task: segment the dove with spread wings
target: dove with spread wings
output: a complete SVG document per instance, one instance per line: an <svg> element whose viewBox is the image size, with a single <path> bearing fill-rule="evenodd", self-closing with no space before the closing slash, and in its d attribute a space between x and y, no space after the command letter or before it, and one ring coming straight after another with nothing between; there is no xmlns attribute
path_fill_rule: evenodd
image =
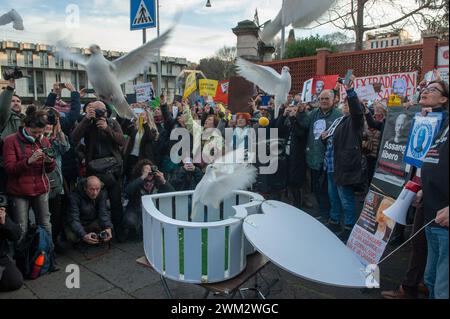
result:
<svg viewBox="0 0 450 319"><path fill-rule="evenodd" d="M240 149L226 154L226 155L216 160L211 164L207 166L205 174L195 189L193 197L193 216L197 211L194 207L199 203L207 206L212 206L218 209L222 201L234 190L242 190L252 185L256 181L257 169L247 162L251 159L245 160L245 151ZM249 157L254 155L246 153Z"/></svg>
<svg viewBox="0 0 450 319"><path fill-rule="evenodd" d="M9 24L9 23L13 22L13 28L16 30L20 30L20 31L24 30L23 20L16 10L12 9L12 10L6 13L7 14L0 15L0 26L3 25Z"/></svg>
<svg viewBox="0 0 450 319"><path fill-rule="evenodd" d="M287 102L287 98L292 86L292 80L289 72L290 70L287 66L283 67L281 74L277 73L274 69L267 66L259 65L249 62L241 58L237 58L236 63L238 74L247 80L255 84L265 92L276 97L274 98L275 112L275 118L278 118L279 113L279 109L282 104Z"/></svg>
<svg viewBox="0 0 450 319"><path fill-rule="evenodd" d="M60 42L57 45L58 54L62 57L73 61L84 67L87 73L88 78L94 89L98 98L110 104L114 105L120 117L130 119L135 117L123 93L120 85L134 78L152 63L150 57L158 52L158 49L162 48L167 42L173 30L173 26L157 38L149 42L121 57L113 61L109 61L103 56L103 52L97 44L90 47L91 55L88 57L72 53L67 49L64 48L64 43Z"/></svg>
<svg viewBox="0 0 450 319"><path fill-rule="evenodd" d="M307 26L324 14L336 0L319 0L315 1L307 0L284 0L282 8L274 20L266 24L260 35L261 40L265 43L270 43L281 30L284 27L291 25L295 28L303 28Z"/></svg>

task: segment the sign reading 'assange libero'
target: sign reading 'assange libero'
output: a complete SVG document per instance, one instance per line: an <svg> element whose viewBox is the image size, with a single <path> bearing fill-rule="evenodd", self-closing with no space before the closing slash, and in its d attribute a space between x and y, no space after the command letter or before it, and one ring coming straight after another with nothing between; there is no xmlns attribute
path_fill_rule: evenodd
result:
<svg viewBox="0 0 450 319"><path fill-rule="evenodd" d="M377 191L394 198L398 197L407 179L408 172L407 165L404 160L407 146L408 138L414 116L419 109L419 107L410 108L408 111L403 107L390 107L388 113L382 139L380 146L378 161L371 187Z"/></svg>

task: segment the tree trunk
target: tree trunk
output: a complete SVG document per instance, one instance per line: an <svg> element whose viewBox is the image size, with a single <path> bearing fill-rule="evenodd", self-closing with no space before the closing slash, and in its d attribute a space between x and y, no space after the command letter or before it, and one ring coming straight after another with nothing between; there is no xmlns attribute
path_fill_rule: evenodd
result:
<svg viewBox="0 0 450 319"><path fill-rule="evenodd" d="M364 6L367 1L368 0L357 0L357 15L356 24L354 27L356 44L355 42L355 49L356 51L363 50L364 46L364 35L365 31L364 22Z"/></svg>

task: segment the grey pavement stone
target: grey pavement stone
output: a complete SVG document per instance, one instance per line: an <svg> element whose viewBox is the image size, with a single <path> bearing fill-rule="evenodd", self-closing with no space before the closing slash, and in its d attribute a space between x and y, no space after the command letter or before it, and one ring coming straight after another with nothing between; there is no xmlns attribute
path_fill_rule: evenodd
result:
<svg viewBox="0 0 450 319"><path fill-rule="evenodd" d="M168 297L167 296L160 281L157 281L143 288L137 290L131 293L132 296L139 299L165 299Z"/></svg>
<svg viewBox="0 0 450 319"><path fill-rule="evenodd" d="M114 242L113 247L119 249L132 255L137 258L140 257L144 256L145 252L144 254L143 242L127 242L125 243L115 243Z"/></svg>
<svg viewBox="0 0 450 319"><path fill-rule="evenodd" d="M146 286L160 279L158 274L152 270L144 267L137 264L135 257L118 249L114 249L113 253L109 253L89 261L83 265L117 287L122 289L128 293L130 293Z"/></svg>
<svg viewBox="0 0 450 319"><path fill-rule="evenodd" d="M93 299L134 299L134 298L120 289L116 288L115 288L95 296Z"/></svg>
<svg viewBox="0 0 450 319"><path fill-rule="evenodd" d="M25 284L22 288L16 291L10 292L0 292L0 299L38 299L38 298Z"/></svg>
<svg viewBox="0 0 450 319"><path fill-rule="evenodd" d="M68 289L66 286L66 279L69 274L65 272L66 265L68 264L75 263L69 258L63 257L58 259L58 263L59 271L40 277L33 281L27 281L26 284L29 289L41 299L84 299L91 298L104 292L112 289L114 286L80 264L80 289Z"/></svg>

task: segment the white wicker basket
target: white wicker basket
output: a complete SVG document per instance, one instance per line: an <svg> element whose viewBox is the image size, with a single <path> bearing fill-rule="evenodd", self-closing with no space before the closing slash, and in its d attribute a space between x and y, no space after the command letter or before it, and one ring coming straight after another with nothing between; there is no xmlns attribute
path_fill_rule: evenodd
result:
<svg viewBox="0 0 450 319"><path fill-rule="evenodd" d="M235 191L221 203L220 210L200 204L196 205L197 214L192 214L191 207L193 191L179 192L146 196L142 198L143 208L143 218L144 250L147 258L154 269L162 275L173 280L191 283L211 283L223 281L234 277L241 273L246 267L246 255L255 251L245 238L242 224L247 215L256 213L264 197L254 193L243 191ZM195 220L191 220L191 216L195 216Z"/></svg>

